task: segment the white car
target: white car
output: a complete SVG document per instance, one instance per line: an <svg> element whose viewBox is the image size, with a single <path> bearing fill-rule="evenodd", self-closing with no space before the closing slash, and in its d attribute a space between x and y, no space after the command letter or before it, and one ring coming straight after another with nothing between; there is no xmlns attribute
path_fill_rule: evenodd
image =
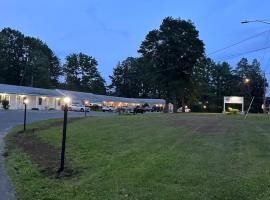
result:
<svg viewBox="0 0 270 200"><path fill-rule="evenodd" d="M186 105L185 108L185 112L187 113L191 112L191 108L190 110ZM181 106L177 111L178 112L183 112L181 111L183 110Z"/></svg>
<svg viewBox="0 0 270 200"><path fill-rule="evenodd" d="M89 112L90 111L89 107L87 107L81 104L71 104L70 106L69 104L69 108L68 106L69 111L73 111L86 112L84 111Z"/></svg>
<svg viewBox="0 0 270 200"><path fill-rule="evenodd" d="M115 111L115 107L111 106L103 106L102 109L103 112L109 111L110 112Z"/></svg>

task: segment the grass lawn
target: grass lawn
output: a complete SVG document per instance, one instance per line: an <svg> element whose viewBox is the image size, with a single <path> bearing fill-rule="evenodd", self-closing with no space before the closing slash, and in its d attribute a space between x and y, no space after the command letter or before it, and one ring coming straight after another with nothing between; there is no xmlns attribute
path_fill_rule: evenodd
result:
<svg viewBox="0 0 270 200"><path fill-rule="evenodd" d="M16 138L20 138L19 128L13 129L6 139L8 144L7 169L15 185L18 198L24 200L36 200L40 199L53 200L86 200L90 199L109 200L133 199L144 200L226 200L270 200L270 115L250 115L246 121L240 116L228 116L212 114L150 114L148 115L101 117L91 117L70 122L68 127L67 148L67 156L68 168L74 171L71 177L65 177L57 178L50 173L46 172L49 163L56 164L51 160L56 156L43 154L47 152L39 149L39 143L41 149L50 149L47 154L58 153L57 158L60 154L61 135L62 125L52 120L31 124L32 128L45 127L28 134L30 139L22 142ZM27 145L28 140L32 143Z"/></svg>

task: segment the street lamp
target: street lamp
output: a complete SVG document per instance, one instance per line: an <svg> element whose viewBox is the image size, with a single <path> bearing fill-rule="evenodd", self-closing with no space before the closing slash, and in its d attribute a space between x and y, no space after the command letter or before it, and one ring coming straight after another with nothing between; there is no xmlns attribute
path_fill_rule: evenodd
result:
<svg viewBox="0 0 270 200"><path fill-rule="evenodd" d="M90 104L89 103L89 101L85 101L84 103L85 109L84 107L85 114L85 118L86 116L86 105Z"/></svg>
<svg viewBox="0 0 270 200"><path fill-rule="evenodd" d="M65 160L65 151L66 139L67 123L68 106L69 102L70 104L70 99L69 97L65 97L64 100L64 112L63 129L62 143L61 154L61 160L60 165L59 172L62 172L64 170Z"/></svg>
<svg viewBox="0 0 270 200"><path fill-rule="evenodd" d="M27 107L28 101L29 103L28 99L24 99L23 101L24 107L24 133L26 130L26 116L27 112L26 114Z"/></svg>
<svg viewBox="0 0 270 200"><path fill-rule="evenodd" d="M250 80L249 78L244 78L244 83L247 84L251 81Z"/></svg>

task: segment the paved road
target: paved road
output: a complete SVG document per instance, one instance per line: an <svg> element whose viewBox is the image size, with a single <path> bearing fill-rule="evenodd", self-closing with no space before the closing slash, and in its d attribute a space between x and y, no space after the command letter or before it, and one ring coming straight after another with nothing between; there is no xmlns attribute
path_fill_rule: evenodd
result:
<svg viewBox="0 0 270 200"><path fill-rule="evenodd" d="M6 174L4 164L4 157L2 156L4 149L4 143L3 139L7 131L12 127L23 123L24 112L22 111L0 111L0 200L14 200L16 199L14 191L10 180ZM62 118L63 116L63 112L61 111L28 111L27 114L27 123L31 123L31 122L43 120L51 118ZM95 112L91 112L86 114L89 116L109 116L113 114L111 113ZM76 112L69 112L67 117L84 117L84 113Z"/></svg>

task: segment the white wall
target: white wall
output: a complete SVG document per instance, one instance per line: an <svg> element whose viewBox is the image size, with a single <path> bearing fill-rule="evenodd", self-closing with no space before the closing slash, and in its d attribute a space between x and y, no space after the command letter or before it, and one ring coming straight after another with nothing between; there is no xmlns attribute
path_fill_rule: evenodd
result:
<svg viewBox="0 0 270 200"><path fill-rule="evenodd" d="M58 105L58 101L62 102L60 101L62 100L55 97L48 97L32 95L28 95L10 94L5 94L7 100L9 100L10 109L13 110L24 109L24 104L23 102L25 98L28 100L27 107L27 109L37 108L40 110L47 110L51 108L58 110L61 110L61 105L62 104ZM42 99L40 103L39 101L39 97L40 98Z"/></svg>

